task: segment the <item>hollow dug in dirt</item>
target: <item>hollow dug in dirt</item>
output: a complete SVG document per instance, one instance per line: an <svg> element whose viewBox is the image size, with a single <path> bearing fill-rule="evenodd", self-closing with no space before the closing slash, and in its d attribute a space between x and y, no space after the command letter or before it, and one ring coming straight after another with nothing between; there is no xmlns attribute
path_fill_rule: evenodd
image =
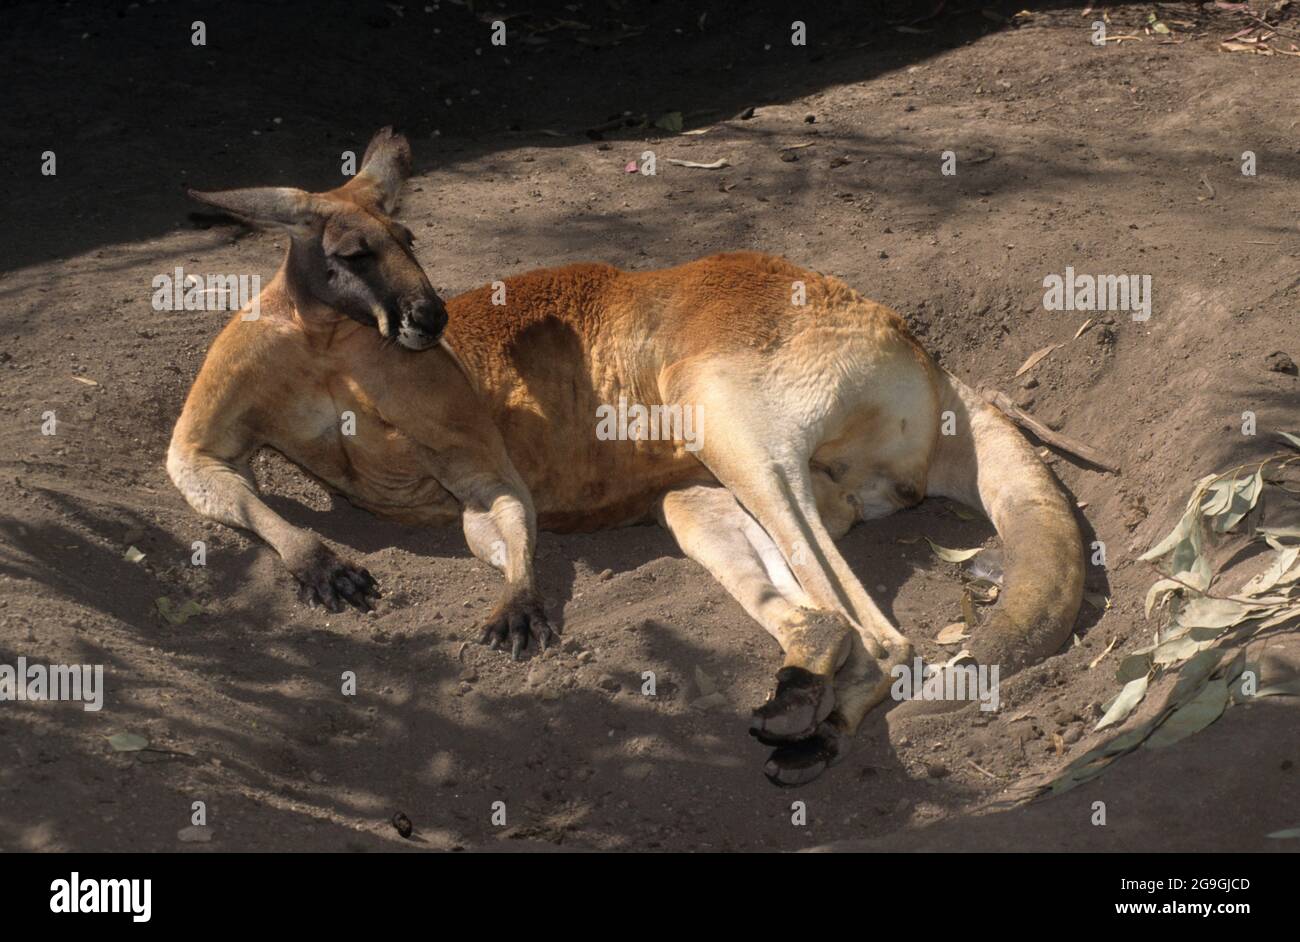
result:
<svg viewBox="0 0 1300 942"><path fill-rule="evenodd" d="M108 702L97 714L73 704L4 703L0 709L0 848L154 850L514 849L535 846L613 849L1289 849L1266 834L1296 826L1300 737L1294 697L1233 707L1211 728L1163 751L1139 750L1074 792L1024 806L1014 800L1102 738L1090 728L1118 687L1112 668L1154 633L1141 608L1155 572L1135 558L1171 527L1197 478L1277 450L1268 432L1300 426L1296 375L1269 367L1274 352L1300 357L1300 228L1294 116L1300 59L1220 52L1219 39L1242 25L1183 5L1161 6L1182 42L1163 45L1136 7L1111 11L1138 39L1094 48L1077 8L1043 9L1016 30L953 15L909 35L830 3L809 50L786 54L783 28L667 4L641 35L599 48L560 32L514 50L511 68L493 60L467 10L319 13L316 42L375 64L374 94L289 81L295 63L272 58L259 78L232 67L267 48L304 6L252 13L235 3L210 19L215 42L193 62L154 47L188 15L143 6L124 15L22 8L0 49L17 67L3 109L23 164L7 173L0 337L3 425L0 527L0 662L104 663ZM254 469L274 509L344 549L381 579L387 598L374 616L306 611L267 548L191 513L162 470L171 424L223 315L153 310L151 279L174 269L273 274L285 247L276 236L191 220L176 184L333 186L338 154L390 120L410 130L418 164L401 209L432 282L447 295L538 266L596 259L639 270L737 248L772 252L837 276L900 312L931 351L968 383L1001 389L1041 421L1118 459L1119 476L1049 457L1107 563L1089 568L1088 589L1111 607L1085 606L1067 650L1003 684L1001 710L902 720L872 713L840 766L797 792L772 788L746 724L781 662L776 645L658 528L539 538L539 580L562 617L564 644L549 656L516 663L471 643L498 590L497 575L468 555L459 531L418 531L382 522L330 496L274 454L260 455ZM961 614L958 567L935 559L923 537L951 547L994 546L989 527L934 502L854 529L841 547L866 587L928 658L952 652L931 639ZM1043 309L1043 279L1066 272L1151 275L1152 316ZM648 130L581 133L622 112L685 112L688 136ZM204 613L175 626L159 615L157 598L198 601ZM211 841L180 843L194 801L205 801ZM1300 665L1294 634L1267 643L1279 675ZM105 737L136 732L160 752L112 752ZM647 148L660 155L656 177L623 172ZM46 146L60 153L57 178L34 174ZM720 172L674 167L664 157L733 164ZM1023 377L1013 375L1032 352L1062 344ZM36 66L62 56L65 68L38 82ZM192 541L206 541L208 565L191 566ZM390 822L399 810L415 825L409 841ZM59 434L39 434L45 411L59 414ZM641 696L642 672L656 672L657 697ZM345 670L360 680L355 698L340 694ZM1257 155L1257 176L1239 172L1244 150ZM940 174L942 152L957 154L956 176ZM807 804L807 825L791 823L793 800ZM1107 825L1091 824L1096 801L1107 803ZM1242 435L1243 412L1254 413L1258 435ZM491 821L495 801L506 802L506 826ZM66 109L43 107L63 87Z"/></svg>

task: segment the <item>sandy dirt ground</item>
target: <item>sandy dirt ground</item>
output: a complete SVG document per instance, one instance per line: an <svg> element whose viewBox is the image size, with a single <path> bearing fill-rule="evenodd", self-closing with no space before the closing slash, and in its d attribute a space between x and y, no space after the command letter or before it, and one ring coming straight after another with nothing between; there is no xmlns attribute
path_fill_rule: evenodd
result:
<svg viewBox="0 0 1300 942"><path fill-rule="evenodd" d="M1231 707L1214 726L1165 750L1140 749L1066 795L1025 803L1024 795L1104 736L1091 729L1118 687L1114 665L1153 636L1142 602L1156 572L1135 558L1171 527L1199 476L1278 451L1270 430L1300 428L1300 381L1278 353L1300 360L1300 58L1287 55L1300 15L1283 11L1276 55L1224 51L1219 42L1252 21L1195 4L1109 6L1110 33L1133 38L1094 47L1080 6L1042 6L1013 22L971 10L835 2L772 12L746 4L555 3L511 10L505 49L490 46L488 18L447 0L437 4L15 4L2 13L4 204L0 284L0 660L105 665L106 705L0 702L0 850L376 850L449 849L1294 850L1266 834L1300 824L1300 714L1294 697ZM248 535L200 520L166 478L163 455L184 397L226 313L154 310L152 279L175 270L273 275L284 239L197 213L181 186L338 185L340 155L389 122L411 135L417 165L400 210L432 282L445 296L533 268L593 259L644 270L723 250L763 250L835 275L899 312L940 362L971 384L1001 389L1041 421L1116 458L1119 475L1056 454L1046 459L1078 503L1086 540L1106 544L1107 566L1089 566L1087 603L1063 652L1003 684L1001 710L902 720L870 713L845 760L806 788L773 788L746 725L781 663L777 645L658 527L539 538L539 580L564 633L559 648L517 664L472 642L499 589L497 574L469 555L459 531L422 531L386 523L346 504L271 452L254 461L268 503L374 572L386 596L373 615L307 610L272 552ZM933 637L962 614L959 566L935 558L923 536L950 547L996 546L991 527L938 500L851 531L841 548L874 597L929 659L952 654ZM1043 278L1066 270L1152 276L1152 316L1043 310ZM1294 633L1260 641L1274 677L1300 666ZM673 112L697 135L645 127L589 129ZM206 803L207 842L182 842L195 800ZM203 612L174 625L157 608L162 596ZM114 752L109 735L142 735L148 751ZM658 157L655 177L624 172L649 149ZM721 171L674 167L667 158L732 164ZM791 20L808 22L808 46L790 46ZM1053 343L1062 345L1017 379L1026 357ZM408 841L389 822L399 810L415 824ZM207 46L190 44L191 21L206 21ZM641 695L642 672L657 673L657 697ZM190 565L194 540L206 542L207 566ZM1259 435L1242 436L1242 412L1256 413ZM45 150L57 154L57 176L39 173ZM940 174L943 151L957 154L956 176ZM355 697L340 693L345 670L360 679ZM1257 175L1241 174L1242 152L1256 154ZM1090 823L1097 800L1109 807L1104 828ZM1156 10L1172 34L1143 29Z"/></svg>

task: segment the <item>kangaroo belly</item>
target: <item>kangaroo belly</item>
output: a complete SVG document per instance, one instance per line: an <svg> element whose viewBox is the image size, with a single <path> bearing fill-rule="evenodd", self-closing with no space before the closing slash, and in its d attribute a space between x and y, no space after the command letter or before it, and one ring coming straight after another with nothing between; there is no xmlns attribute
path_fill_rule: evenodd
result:
<svg viewBox="0 0 1300 942"><path fill-rule="evenodd" d="M629 426L621 424L616 403L602 420L593 408L591 415L566 426L550 425L548 435L539 440L512 435L510 427L502 429L511 457L532 494L541 528L554 531L593 530L653 520L659 497L668 489L710 476L683 440L670 438L662 426L654 431L635 423Z"/></svg>

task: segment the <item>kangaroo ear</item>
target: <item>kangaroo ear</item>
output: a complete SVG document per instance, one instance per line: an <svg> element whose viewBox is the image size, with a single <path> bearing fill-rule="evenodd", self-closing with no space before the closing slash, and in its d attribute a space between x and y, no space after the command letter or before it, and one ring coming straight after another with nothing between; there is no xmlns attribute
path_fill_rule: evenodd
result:
<svg viewBox="0 0 1300 942"><path fill-rule="evenodd" d="M253 224L264 227L279 227L302 231L308 229L318 216L316 202L312 195L299 189L287 187L261 187L209 192L187 189L188 196Z"/></svg>
<svg viewBox="0 0 1300 942"><path fill-rule="evenodd" d="M411 171L411 150L407 137L386 126L376 133L366 149L359 172L342 190L358 201L372 203L388 215L394 211L401 188Z"/></svg>

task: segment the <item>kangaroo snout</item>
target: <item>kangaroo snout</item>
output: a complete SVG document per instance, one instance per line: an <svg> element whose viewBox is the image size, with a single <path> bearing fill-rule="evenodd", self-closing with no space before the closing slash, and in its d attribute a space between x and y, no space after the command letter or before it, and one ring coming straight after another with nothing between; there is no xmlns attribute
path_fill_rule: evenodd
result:
<svg viewBox="0 0 1300 942"><path fill-rule="evenodd" d="M440 339L448 321L448 316L445 303L435 295L431 297L425 297L401 304L401 321L397 339L402 346L414 350L423 350L435 345Z"/></svg>

